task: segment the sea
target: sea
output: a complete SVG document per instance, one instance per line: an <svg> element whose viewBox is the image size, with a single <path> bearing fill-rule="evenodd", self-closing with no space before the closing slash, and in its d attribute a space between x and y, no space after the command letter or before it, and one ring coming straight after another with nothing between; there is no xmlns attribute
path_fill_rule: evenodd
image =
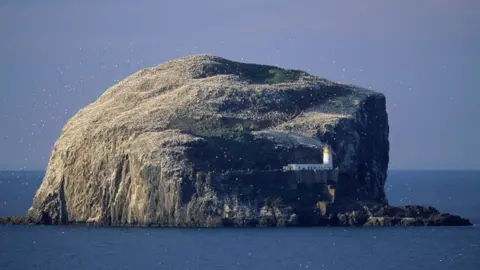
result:
<svg viewBox="0 0 480 270"><path fill-rule="evenodd" d="M480 270L480 171L390 171L386 186L389 203L395 205L416 204L433 206L442 211L454 213L470 219L476 225L471 227L343 228L225 228L203 229L141 228L101 228L54 226L0 226L0 269L167 269L171 270L218 269L232 270L236 269L263 270L272 269L387 270L430 270L454 269L459 270ZM41 183L44 172L0 172L0 215L22 215L27 211L35 191Z"/></svg>

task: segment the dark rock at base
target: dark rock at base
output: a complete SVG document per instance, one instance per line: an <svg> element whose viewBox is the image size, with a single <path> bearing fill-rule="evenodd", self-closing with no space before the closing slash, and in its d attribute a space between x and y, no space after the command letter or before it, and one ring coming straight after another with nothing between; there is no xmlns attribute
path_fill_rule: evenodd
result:
<svg viewBox="0 0 480 270"><path fill-rule="evenodd" d="M220 222L211 222L211 227L279 227L302 226L344 226L367 227L406 226L473 226L470 221L459 216L446 213L441 213L435 208L428 206L411 205L398 207L373 203L357 202L339 203L324 205L321 212L314 211L312 216L308 219L299 220L295 213L288 217L282 216L277 216L272 212L263 216L258 222L251 222L240 224L233 223L232 220L225 219ZM8 216L6 217L0 217L0 225L29 225L54 224L46 220L34 221L34 219L24 216ZM140 227L165 227L160 224L118 224L115 226ZM75 223L75 225L98 226L108 226L107 224L85 223Z"/></svg>
<svg viewBox="0 0 480 270"><path fill-rule="evenodd" d="M343 204L332 206L330 212L336 216L336 225L343 226L471 226L472 224L468 219L464 219L459 216L446 213L441 213L435 208L428 206L410 205L398 207L387 205L380 205L356 202L357 203ZM341 211L348 207L347 211Z"/></svg>
<svg viewBox="0 0 480 270"><path fill-rule="evenodd" d="M38 224L34 220L25 216L0 216L0 225L23 225Z"/></svg>

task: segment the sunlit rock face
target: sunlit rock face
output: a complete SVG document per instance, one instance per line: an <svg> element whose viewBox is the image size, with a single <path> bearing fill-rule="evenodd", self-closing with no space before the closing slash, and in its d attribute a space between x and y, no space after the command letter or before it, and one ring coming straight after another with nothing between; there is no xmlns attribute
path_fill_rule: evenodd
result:
<svg viewBox="0 0 480 270"><path fill-rule="evenodd" d="M388 121L384 95L355 86L336 83L296 70L289 70L271 66L241 63L210 55L195 55L174 60L136 72L109 89L96 101L81 110L67 123L54 147L43 183L36 194L28 215L31 220L47 224L88 223L108 225L209 226L277 226L323 224L327 214L321 202L331 203L325 184L291 189L279 183L288 183L289 174L278 172L283 166L290 163L321 163L322 149L326 144L332 147L334 167L341 173L335 188L336 200L366 200L380 204L386 204L384 189L389 158ZM237 172L237 177L230 177L232 171Z"/></svg>

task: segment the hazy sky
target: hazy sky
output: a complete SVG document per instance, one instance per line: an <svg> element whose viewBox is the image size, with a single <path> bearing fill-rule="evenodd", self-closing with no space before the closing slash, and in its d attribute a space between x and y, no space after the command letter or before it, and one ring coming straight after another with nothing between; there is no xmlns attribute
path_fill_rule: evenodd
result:
<svg viewBox="0 0 480 270"><path fill-rule="evenodd" d="M391 157L390 169L480 169L480 88L480 0L405 0L401 1L375 0L304 0L172 1L65 1L1 0L0 5L0 169L45 169L53 145L66 121L81 108L93 101L116 81L140 69L182 56L200 53L210 53L234 60L270 64L299 69L333 80L361 85L384 93L387 98L390 125Z"/></svg>

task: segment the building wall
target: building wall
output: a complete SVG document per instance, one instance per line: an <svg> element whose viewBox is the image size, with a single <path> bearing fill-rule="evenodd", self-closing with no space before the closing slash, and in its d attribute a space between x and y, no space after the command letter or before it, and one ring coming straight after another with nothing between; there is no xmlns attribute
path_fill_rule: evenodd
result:
<svg viewBox="0 0 480 270"><path fill-rule="evenodd" d="M331 170L332 168L333 167L329 164L290 164L286 167L288 167L292 170Z"/></svg>
<svg viewBox="0 0 480 270"><path fill-rule="evenodd" d="M332 154L331 152L325 153L324 151L323 156L323 164L332 164Z"/></svg>
<svg viewBox="0 0 480 270"><path fill-rule="evenodd" d="M333 157L331 151L327 149L329 148L324 148L323 157L322 163L297 164L289 164L286 166L284 166L284 170L288 171L289 170L297 171L302 170L333 170L333 166L332 159Z"/></svg>

